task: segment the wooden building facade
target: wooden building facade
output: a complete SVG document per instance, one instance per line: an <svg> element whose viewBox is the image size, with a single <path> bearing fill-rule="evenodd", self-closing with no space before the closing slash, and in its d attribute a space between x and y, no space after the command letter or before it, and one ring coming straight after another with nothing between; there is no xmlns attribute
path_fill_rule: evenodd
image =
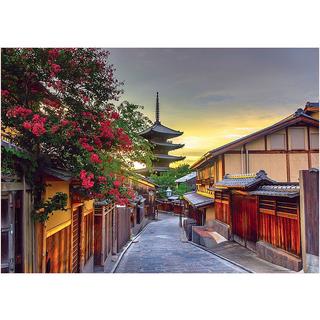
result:
<svg viewBox="0 0 320 320"><path fill-rule="evenodd" d="M224 179L216 184L214 188L215 198L214 208L215 214L215 224L217 225L229 235L229 238L254 251L261 257L269 261L297 271L301 270L301 234L300 223L299 192L300 188L298 183L279 183L267 178L266 174L261 171L255 175L226 175Z"/></svg>
<svg viewBox="0 0 320 320"><path fill-rule="evenodd" d="M65 192L68 196L66 211L54 211L46 223L36 223L36 231L35 235L36 241L37 263L37 272L56 273L66 273L71 272L75 273L82 272L93 272L94 231L94 219L93 200L82 199L74 190L71 175L61 170L48 168L44 177L46 186L44 198L45 200L51 197L57 192Z"/></svg>
<svg viewBox="0 0 320 320"><path fill-rule="evenodd" d="M210 151L191 167L197 170L197 190L206 193L208 188L212 187L216 182L221 180L226 173L231 174L242 174L256 172L260 170L265 170L270 178L282 182L298 182L299 170L307 170L311 168L319 168L319 122L318 118L319 106L313 106L311 111L307 111L311 108L306 106L305 110L299 109L292 115L271 126Z"/></svg>
<svg viewBox="0 0 320 320"><path fill-rule="evenodd" d="M197 171L197 195L213 200L213 204L200 212L193 213L199 225L204 225L223 235L227 239L236 241L252 250L256 251L259 256L272 262L297 271L301 269L301 234L298 178L301 170L319 168L319 103L308 103L304 110L298 109L294 114L267 128L215 149L206 154L191 167ZM188 193L184 196L188 203Z"/></svg>

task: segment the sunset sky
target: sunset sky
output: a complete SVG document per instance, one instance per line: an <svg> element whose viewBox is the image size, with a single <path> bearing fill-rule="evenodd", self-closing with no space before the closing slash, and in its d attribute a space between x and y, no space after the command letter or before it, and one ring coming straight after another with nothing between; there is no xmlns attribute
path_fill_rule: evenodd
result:
<svg viewBox="0 0 320 320"><path fill-rule="evenodd" d="M125 92L121 99L145 106L145 113L154 121L156 91L159 91L160 103L160 120L162 124L185 133L180 137L173 141L186 144L184 148L171 153L186 156L185 162L192 164L202 155L210 150L267 126L296 111L299 107L303 107L307 101L318 101L318 90L319 86L318 73L318 49L160 49L110 49L110 60L117 69L116 75L119 80L125 82L124 87Z"/></svg>

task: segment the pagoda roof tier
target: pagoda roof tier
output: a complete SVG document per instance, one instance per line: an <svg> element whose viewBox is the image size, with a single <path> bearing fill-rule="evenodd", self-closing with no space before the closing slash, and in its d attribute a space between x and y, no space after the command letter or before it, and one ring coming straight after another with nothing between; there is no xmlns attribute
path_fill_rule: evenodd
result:
<svg viewBox="0 0 320 320"><path fill-rule="evenodd" d="M163 147L165 149L171 150L178 149L184 147L184 144L176 144L168 142L159 142L151 140L150 142L155 145L158 146Z"/></svg>
<svg viewBox="0 0 320 320"><path fill-rule="evenodd" d="M159 122L155 122L152 126L140 133L140 137L141 136L145 138L150 138L158 136L169 138L177 137L183 134L183 132L174 130L167 127L163 125Z"/></svg>
<svg viewBox="0 0 320 320"><path fill-rule="evenodd" d="M164 159L174 161L184 160L186 158L183 156L176 156L165 154L154 154L154 156L158 159Z"/></svg>

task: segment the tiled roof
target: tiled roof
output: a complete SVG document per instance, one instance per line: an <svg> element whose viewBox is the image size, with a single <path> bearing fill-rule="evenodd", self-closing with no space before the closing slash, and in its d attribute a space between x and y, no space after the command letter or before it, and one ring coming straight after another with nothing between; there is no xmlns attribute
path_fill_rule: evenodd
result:
<svg viewBox="0 0 320 320"><path fill-rule="evenodd" d="M161 159L176 160L182 160L186 158L183 156L177 156L166 154L154 154L155 157Z"/></svg>
<svg viewBox="0 0 320 320"><path fill-rule="evenodd" d="M299 196L300 188L298 184L288 184L284 185L280 184L282 185L267 185L261 186L256 190L255 190L249 193L252 195L258 195L273 196L286 197L293 198Z"/></svg>
<svg viewBox="0 0 320 320"><path fill-rule="evenodd" d="M52 176L60 179L64 181L68 181L72 179L72 177L71 173L60 169L57 169L48 167L44 169L44 172Z"/></svg>
<svg viewBox="0 0 320 320"><path fill-rule="evenodd" d="M267 177L266 171L262 170L261 169L258 173L254 174L236 174L234 175L228 174L224 176L223 180L219 181L220 182L215 183L214 187L220 189L232 188L249 189L254 187L260 184L260 183L269 184L275 184L276 182Z"/></svg>
<svg viewBox="0 0 320 320"><path fill-rule="evenodd" d="M141 136L148 136L150 132L158 133L166 135L170 137L174 137L179 136L183 134L183 132L171 129L165 126L160 123L154 123L151 127L140 133Z"/></svg>
<svg viewBox="0 0 320 320"><path fill-rule="evenodd" d="M196 178L196 172L192 172L174 181L177 183L180 183L188 181L193 179Z"/></svg>
<svg viewBox="0 0 320 320"><path fill-rule="evenodd" d="M307 102L305 107L318 107L319 109L319 102Z"/></svg>
<svg viewBox="0 0 320 320"><path fill-rule="evenodd" d="M140 179L138 180L142 180L148 183L152 184L156 187L158 187L158 185L148 177L145 176L139 173L138 174L138 170L146 170L147 172L147 168L141 168L143 169L139 169L135 170L135 172L133 176L132 174L132 179L135 180Z"/></svg>
<svg viewBox="0 0 320 320"><path fill-rule="evenodd" d="M213 198L209 198L196 193L197 192L188 192L190 193L185 193L183 196L186 201L187 201L193 206L197 208L198 208L209 205L214 203L214 199Z"/></svg>
<svg viewBox="0 0 320 320"><path fill-rule="evenodd" d="M178 149L184 147L184 144L176 144L169 142L159 142L151 140L150 142L153 144L163 147L165 147L169 149Z"/></svg>
<svg viewBox="0 0 320 320"><path fill-rule="evenodd" d="M4 140L2 136L1 142L1 146L8 149L14 149L19 151L23 151L22 152L27 154L31 156L31 153L28 151L22 148L11 142Z"/></svg>

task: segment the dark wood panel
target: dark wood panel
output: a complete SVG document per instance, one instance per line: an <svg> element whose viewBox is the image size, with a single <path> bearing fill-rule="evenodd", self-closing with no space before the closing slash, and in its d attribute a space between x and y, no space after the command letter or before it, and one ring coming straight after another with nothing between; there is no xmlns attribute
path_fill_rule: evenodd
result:
<svg viewBox="0 0 320 320"><path fill-rule="evenodd" d="M231 225L231 219L230 200L230 195L224 192L215 192L215 205L214 203L215 209L215 217L216 219L229 225Z"/></svg>
<svg viewBox="0 0 320 320"><path fill-rule="evenodd" d="M306 247L306 252L315 255L319 255L319 172L303 170L302 173L303 192L304 198L300 199L304 204L305 235Z"/></svg>
<svg viewBox="0 0 320 320"><path fill-rule="evenodd" d="M130 229L130 216L128 210L128 208L124 207L119 207L116 212L117 222L117 249L119 252L121 248L129 241L130 237L131 230Z"/></svg>
<svg viewBox="0 0 320 320"><path fill-rule="evenodd" d="M232 197L232 221L233 233L240 237L246 241L256 242L257 240L258 221L257 218L257 198L255 197L245 196L237 194L233 194Z"/></svg>
<svg viewBox="0 0 320 320"><path fill-rule="evenodd" d="M301 255L301 242L300 235L299 212L298 199L264 197L260 197L259 206L259 221L258 238L280 248L296 255Z"/></svg>
<svg viewBox="0 0 320 320"><path fill-rule="evenodd" d="M94 263L95 265L99 265L103 264L102 257L102 218L103 218L100 214L100 216L95 215L94 218Z"/></svg>

